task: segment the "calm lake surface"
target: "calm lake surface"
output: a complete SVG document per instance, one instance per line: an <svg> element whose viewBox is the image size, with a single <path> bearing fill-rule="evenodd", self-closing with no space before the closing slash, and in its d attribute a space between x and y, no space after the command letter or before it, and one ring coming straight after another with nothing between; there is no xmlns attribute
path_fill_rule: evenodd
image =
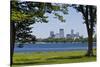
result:
<svg viewBox="0 0 100 67"><path fill-rule="evenodd" d="M34 52L47 51L68 51L81 50L87 50L88 46L87 43L43 43L41 44L23 44L25 45L21 48L18 47L18 44L15 45L15 47L14 51L17 52ZM96 43L93 43L93 48L96 48Z"/></svg>

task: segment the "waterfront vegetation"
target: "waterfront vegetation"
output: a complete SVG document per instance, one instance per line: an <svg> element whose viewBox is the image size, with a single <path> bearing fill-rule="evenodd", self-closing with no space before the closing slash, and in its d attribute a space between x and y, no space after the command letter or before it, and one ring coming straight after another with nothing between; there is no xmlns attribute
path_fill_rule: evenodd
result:
<svg viewBox="0 0 100 67"><path fill-rule="evenodd" d="M94 51L94 56L90 57L83 55L87 52L85 50L75 51L57 51L43 52L37 52L23 53L25 52L21 53L15 53L17 52L14 53L13 62L13 66L19 66L28 65L32 65L47 64L56 64L67 63L71 63L86 62L92 62L96 61L96 49L92 50Z"/></svg>
<svg viewBox="0 0 100 67"><path fill-rule="evenodd" d="M37 42L88 42L88 38L86 37L87 38L80 37L78 38L51 38L41 39L37 39L36 43ZM96 42L96 37L94 37L93 40L93 42Z"/></svg>

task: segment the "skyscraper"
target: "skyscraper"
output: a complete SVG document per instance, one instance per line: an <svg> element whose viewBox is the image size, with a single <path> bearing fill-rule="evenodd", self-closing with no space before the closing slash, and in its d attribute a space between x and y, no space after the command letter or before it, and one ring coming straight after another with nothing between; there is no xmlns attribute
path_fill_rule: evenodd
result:
<svg viewBox="0 0 100 67"><path fill-rule="evenodd" d="M60 38L64 38L64 29L59 29L59 32Z"/></svg>
<svg viewBox="0 0 100 67"><path fill-rule="evenodd" d="M74 30L72 28L71 32L72 36L74 34Z"/></svg>
<svg viewBox="0 0 100 67"><path fill-rule="evenodd" d="M71 38L74 38L75 34L74 36L74 31L75 30L71 29Z"/></svg>
<svg viewBox="0 0 100 67"><path fill-rule="evenodd" d="M55 31L50 31L50 37L53 38L55 37L54 32Z"/></svg>
<svg viewBox="0 0 100 67"><path fill-rule="evenodd" d="M79 37L79 32L76 33L77 37Z"/></svg>

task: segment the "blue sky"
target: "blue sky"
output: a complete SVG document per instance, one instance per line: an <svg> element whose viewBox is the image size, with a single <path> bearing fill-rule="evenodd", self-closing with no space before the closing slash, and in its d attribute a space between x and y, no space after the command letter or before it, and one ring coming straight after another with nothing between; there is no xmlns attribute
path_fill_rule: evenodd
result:
<svg viewBox="0 0 100 67"><path fill-rule="evenodd" d="M49 37L50 33L50 31L54 31L54 33L59 33L59 29L62 28L64 29L64 34L66 37L66 34L70 34L71 29L74 29L74 33L79 32L79 34L85 36L83 37L87 37L87 32L85 24L83 24L84 21L81 14L74 9L75 8L69 7L68 9L68 13L69 14L65 15L62 14L63 15L66 21L67 22L62 22L57 19L53 18L53 15L51 14L45 14L49 16L48 18L49 22L47 23L36 23L32 26L35 28L32 29L33 33L32 34L36 36L38 38L45 38ZM61 13L59 11L60 15Z"/></svg>

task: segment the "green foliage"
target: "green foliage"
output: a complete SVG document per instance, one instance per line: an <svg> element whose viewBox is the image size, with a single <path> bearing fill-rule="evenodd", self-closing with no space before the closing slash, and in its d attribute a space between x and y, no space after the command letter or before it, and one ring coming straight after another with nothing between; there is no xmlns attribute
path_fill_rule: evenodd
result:
<svg viewBox="0 0 100 67"><path fill-rule="evenodd" d="M64 17L62 16L57 13L55 13L56 18L58 18L61 22L65 22L66 21L62 18Z"/></svg>
<svg viewBox="0 0 100 67"><path fill-rule="evenodd" d="M31 29L33 28L29 25L33 24L33 22L28 22L27 24L27 21L23 21L22 23L16 23L16 42L20 42L23 43L36 41L36 37L35 36L30 33L32 33Z"/></svg>
<svg viewBox="0 0 100 67"><path fill-rule="evenodd" d="M77 38L73 41L75 42L79 42L82 41L78 38Z"/></svg>
<svg viewBox="0 0 100 67"><path fill-rule="evenodd" d="M25 14L18 11L12 11L11 14L11 21L15 21L16 22L21 21L19 22L26 20L28 20L30 16Z"/></svg>
<svg viewBox="0 0 100 67"><path fill-rule="evenodd" d="M62 18L63 20L63 16L59 16L61 15L57 14L56 10L57 11L65 12L63 11L67 12L67 11L66 9L65 11L65 7L60 7L64 5L62 4L61 6L60 4L58 5L50 3L46 3L40 2L42 3L38 2L24 1L23 2L17 1L11 1L11 21L16 21L29 20L27 19L31 20L31 17L33 19L34 17L35 21L42 22L47 22L46 18L47 20L48 17L43 14L48 13L56 14L54 15L57 16L59 20L61 20L63 22ZM67 10L67 6L66 8Z"/></svg>
<svg viewBox="0 0 100 67"><path fill-rule="evenodd" d="M60 8L59 6L58 6L52 6L52 10L56 11L61 9Z"/></svg>
<svg viewBox="0 0 100 67"><path fill-rule="evenodd" d="M20 20L20 22L26 19L29 19L30 17L30 15L26 14L20 10L19 4L20 6L19 1L14 1L16 0L12 1L11 2L11 22L19 22Z"/></svg>

